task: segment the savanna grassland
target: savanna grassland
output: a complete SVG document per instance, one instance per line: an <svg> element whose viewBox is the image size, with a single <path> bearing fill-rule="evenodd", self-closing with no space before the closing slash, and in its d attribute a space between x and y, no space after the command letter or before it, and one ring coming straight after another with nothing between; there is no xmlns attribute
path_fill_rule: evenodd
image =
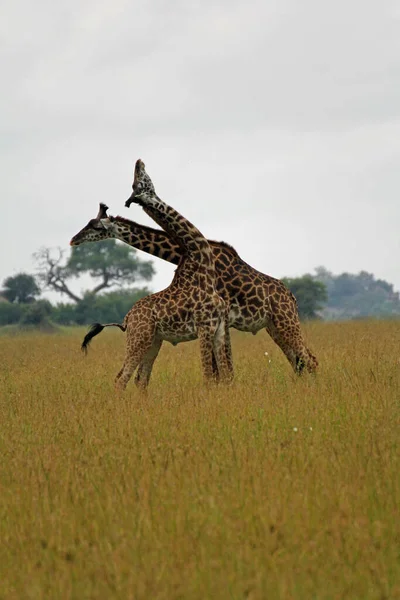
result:
<svg viewBox="0 0 400 600"><path fill-rule="evenodd" d="M126 340L122 332L107 330L94 339L86 359L79 350L84 330L52 335L36 334L0 337L0 598L43 599L285 599L400 598L400 322L357 322L340 324L315 323L305 327L307 339L320 360L319 375L296 378L280 351L263 331L256 336L232 332L236 377L233 386L207 389L202 384L197 343L163 347L155 366L148 394L141 397L131 382L123 398L114 397L113 380L122 363Z"/></svg>

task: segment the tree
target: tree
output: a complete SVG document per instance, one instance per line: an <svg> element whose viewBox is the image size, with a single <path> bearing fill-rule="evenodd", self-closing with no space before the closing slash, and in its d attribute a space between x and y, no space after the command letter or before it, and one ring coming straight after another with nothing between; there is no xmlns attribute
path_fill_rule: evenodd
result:
<svg viewBox="0 0 400 600"><path fill-rule="evenodd" d="M318 267L313 278L322 282L326 285L328 297L326 305L321 311L324 318L337 320L353 318L360 318L369 316L380 317L395 317L400 315L400 304L399 293L394 291L393 285L381 279L375 279L374 275L365 271L360 271L357 275L345 272L338 275L334 275L322 267Z"/></svg>
<svg viewBox="0 0 400 600"><path fill-rule="evenodd" d="M311 275L307 274L297 278L283 278L284 283L292 292L295 296L297 300L300 318L312 319L318 317L317 311L321 310L322 307L327 298L326 288L325 284L319 281L315 281Z"/></svg>
<svg viewBox="0 0 400 600"><path fill-rule="evenodd" d="M3 283L4 288L1 293L9 302L16 303L30 303L35 301L35 297L40 295L41 291L33 276L26 273L20 273L16 275L6 278Z"/></svg>
<svg viewBox="0 0 400 600"><path fill-rule="evenodd" d="M62 264L64 256L64 252L58 247L57 252L58 256L54 257L51 249L43 247L33 255L38 265L38 278L44 289L51 289L60 293L65 294L75 302L79 302L81 298L72 292L67 286L66 281L68 278L68 274L66 271L66 266Z"/></svg>
<svg viewBox="0 0 400 600"><path fill-rule="evenodd" d="M100 280L93 289L86 291L94 296L102 290L117 286L134 283L138 280L150 280L154 274L154 269L151 261L144 261L137 257L136 250L124 244L119 243L115 240L111 239L91 244L83 244L79 246L74 246L68 259L64 261L64 252L59 248L56 255L48 248L43 248L34 255L39 267L39 278L43 286L66 295L76 303L82 302L83 298L74 293L66 283L71 279L76 278L83 274L87 273L95 279Z"/></svg>

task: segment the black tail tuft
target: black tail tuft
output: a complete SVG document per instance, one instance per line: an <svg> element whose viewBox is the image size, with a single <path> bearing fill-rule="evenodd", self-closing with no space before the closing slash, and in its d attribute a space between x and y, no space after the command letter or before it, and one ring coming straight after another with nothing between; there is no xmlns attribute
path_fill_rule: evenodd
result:
<svg viewBox="0 0 400 600"><path fill-rule="evenodd" d="M81 349L86 355L88 346L93 337L94 337L100 333L104 328L103 324L97 323L93 323L90 327L89 331L88 332L85 336L81 346Z"/></svg>

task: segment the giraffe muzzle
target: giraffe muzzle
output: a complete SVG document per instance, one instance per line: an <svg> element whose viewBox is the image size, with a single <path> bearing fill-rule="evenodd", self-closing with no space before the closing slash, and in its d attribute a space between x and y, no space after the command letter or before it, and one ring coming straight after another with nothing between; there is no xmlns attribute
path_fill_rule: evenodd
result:
<svg viewBox="0 0 400 600"><path fill-rule="evenodd" d="M135 201L135 197L133 192L130 197L126 200L125 205L125 207L130 207L131 203L134 203Z"/></svg>
<svg viewBox="0 0 400 600"><path fill-rule="evenodd" d="M134 193L136 192L132 192L131 196L126 200L125 205L125 206L129 208L132 203L138 204L139 205L143 205L143 204L139 196Z"/></svg>

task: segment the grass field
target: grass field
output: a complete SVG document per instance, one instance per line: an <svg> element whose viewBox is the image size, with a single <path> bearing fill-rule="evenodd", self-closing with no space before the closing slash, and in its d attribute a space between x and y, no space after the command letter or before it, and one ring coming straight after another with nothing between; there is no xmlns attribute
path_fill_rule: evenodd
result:
<svg viewBox="0 0 400 600"><path fill-rule="evenodd" d="M122 363L126 340L122 332L108 330L96 337L86 358L79 352L84 330L61 335L0 336L0 599L246 599L400 599L400 322L357 322L341 324L315 323L305 327L307 339L320 360L319 375L296 378L282 354L266 334L232 334L236 376L233 386L207 389L202 384L198 343L162 347L146 397L140 396L132 382L123 398L114 397L113 380Z"/></svg>

